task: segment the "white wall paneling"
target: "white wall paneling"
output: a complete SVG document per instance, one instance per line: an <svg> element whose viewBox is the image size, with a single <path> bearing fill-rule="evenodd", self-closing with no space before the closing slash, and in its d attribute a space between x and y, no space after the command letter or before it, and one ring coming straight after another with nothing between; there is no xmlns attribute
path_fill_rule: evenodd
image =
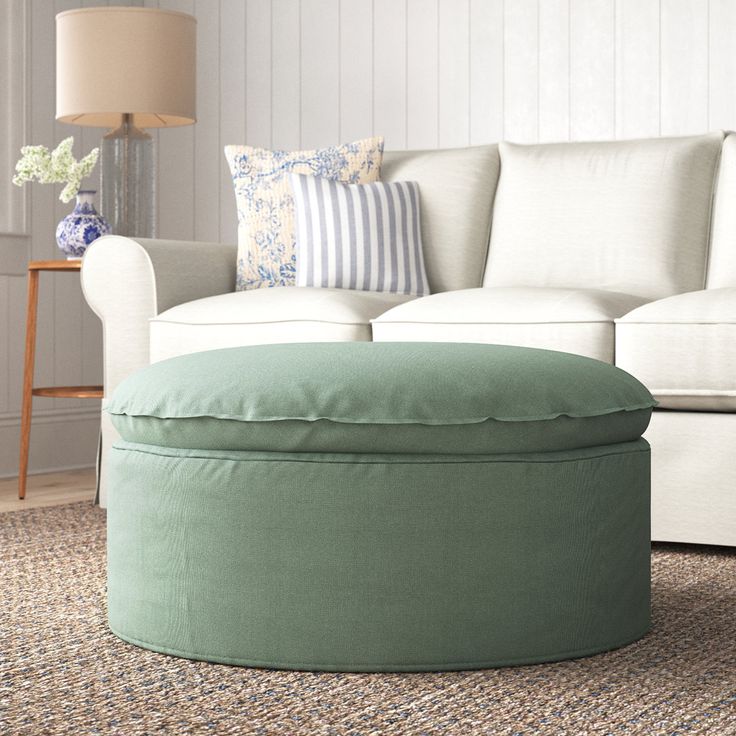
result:
<svg viewBox="0 0 736 736"><path fill-rule="evenodd" d="M540 140L568 140L571 132L570 116L571 108L571 60L572 50L570 41L571 21L571 0L539 0L539 35L538 42L539 94L538 127L537 134Z"/></svg>
<svg viewBox="0 0 736 736"><path fill-rule="evenodd" d="M685 135L703 131L709 127L709 55L708 51L710 3L706 0L662 0L660 26L661 30L660 47L661 60L660 81L661 96L660 101L660 131L662 135Z"/></svg>
<svg viewBox="0 0 736 736"><path fill-rule="evenodd" d="M194 240L219 240L220 234L219 230L220 212L219 204L221 163L222 151L220 143L220 86L218 82L221 64L220 51L220 37L221 29L219 4L198 0L195 5L195 13L197 20L197 31L199 51L197 61L197 122L193 129L194 135L194 179L193 196L195 201L205 198L214 205L200 211L194 221Z"/></svg>
<svg viewBox="0 0 736 736"><path fill-rule="evenodd" d="M220 28L219 33L219 69L215 79L210 82L219 82L219 110L218 115L220 148L228 144L242 143L246 117L246 110L243 73L246 59L244 39L246 28L246 7L242 0L221 0L219 11ZM220 149L215 156L214 162L219 168L220 173L219 210L219 241L232 243L236 241L237 226L236 219L233 215L235 204L233 189L228 168L225 164ZM282 0L274 0L274 6L282 5ZM298 19L291 24L298 30ZM278 8L273 11L278 18Z"/></svg>
<svg viewBox="0 0 736 736"><path fill-rule="evenodd" d="M616 60L615 79L616 120L615 131L617 138L625 138L655 136L660 135L660 0L616 0L615 55Z"/></svg>
<svg viewBox="0 0 736 736"><path fill-rule="evenodd" d="M3 236L26 235L26 210L24 192L11 184L9 174L12 170L18 150L23 143L27 130L26 99L28 87L27 70L28 37L29 23L27 4L22 0L5 0L0 6L0 119L4 135L0 138L0 168L3 172L0 182L0 249L23 247L23 241L11 243ZM5 259L0 254L0 267Z"/></svg>
<svg viewBox="0 0 736 736"><path fill-rule="evenodd" d="M615 134L615 0L571 0L569 7L569 34L570 56L569 63L570 85L570 139L577 140L612 139Z"/></svg>
<svg viewBox="0 0 736 736"><path fill-rule="evenodd" d="M244 72L246 111L245 126L249 133L249 143L256 146L269 147L272 143L273 102L272 89L272 8L270 0L249 0L246 4L246 12L244 42L246 55ZM198 53L203 51L200 45Z"/></svg>
<svg viewBox="0 0 736 736"><path fill-rule="evenodd" d="M470 14L469 0L439 0L438 27L438 63L439 147L454 147L468 145L470 137Z"/></svg>
<svg viewBox="0 0 736 736"><path fill-rule="evenodd" d="M10 292L11 277L0 275L0 316L4 318L0 320L0 376L6 376L0 391L0 414L8 412L10 399L9 373L10 365L10 328L9 321L3 317L9 314ZM19 279L11 279L16 281Z"/></svg>
<svg viewBox="0 0 736 736"><path fill-rule="evenodd" d="M504 136L503 104L504 92L504 0L470 0L470 57L469 61L470 129L470 144L486 143L490 140L501 140Z"/></svg>
<svg viewBox="0 0 736 736"><path fill-rule="evenodd" d="M99 144L103 130L55 123L55 14L71 8L111 4L106 0L6 0L0 10L0 38L9 33L8 10L22 11L27 19L26 32L12 34L10 47L15 54L22 43L26 57L22 72L14 71L11 89L0 83L0 97L11 92L23 108L22 136L6 117L0 118L2 141L8 145L0 179L7 183L22 144L40 144L53 147L66 137L75 136L75 156L81 156ZM60 185L26 184L22 190L10 189L11 197L24 196L27 200L25 224L17 220L14 229L24 229L27 237L18 243L18 268L5 270L7 250L0 254L0 282L0 476L13 476L17 470L26 304L25 263L30 260L63 258L55 243L55 225L74 205L59 202ZM102 341L99 321L84 302L77 275L41 273L35 379L36 385L101 383L102 378ZM35 397L30 461L31 472L94 464L99 423L99 403L94 401L61 400ZM114 4L142 5L142 0L131 0L122 3L114 0ZM97 185L98 168L88 184ZM0 115L8 113L9 109L2 105ZM1 54L10 50L4 43ZM7 247L0 237L0 249Z"/></svg>
<svg viewBox="0 0 736 736"><path fill-rule="evenodd" d="M351 141L370 136L373 129L373 81L374 77L373 60L374 56L373 21L373 8L371 3L352 0L340 0L339 11L340 24L339 29L340 86L339 90L340 100L339 120L340 140ZM274 139L279 141L279 146L286 147L286 138L283 145L277 131L274 127ZM282 95L276 94L273 100L277 100ZM295 95L299 98L298 88Z"/></svg>
<svg viewBox="0 0 736 736"><path fill-rule="evenodd" d="M389 0L374 0L372 36L372 75L373 83L372 98L373 104L372 129L378 131L394 144L395 148L405 148L407 139L407 10L406 3Z"/></svg>
<svg viewBox="0 0 736 736"><path fill-rule="evenodd" d="M300 11L299 0L273 0L271 6L270 28L273 41L270 54L271 61L269 94L271 101L271 128L269 139L280 141L280 146L286 149L294 150L299 148L301 124L300 111L301 106L300 99L301 50L300 37ZM243 128L232 127L232 139L242 143ZM279 90L279 95L271 95L271 89Z"/></svg>
<svg viewBox="0 0 736 736"><path fill-rule="evenodd" d="M703 132L716 127L736 128L736 0L146 0L145 4L193 11L199 19L199 123L193 128L160 132L160 235L233 242L236 236L235 207L222 147L227 142L295 150L348 141L374 134L385 136L387 149L466 146L505 139L520 142L626 138Z"/></svg>
<svg viewBox="0 0 736 736"><path fill-rule="evenodd" d="M301 147L312 148L327 145L340 139L340 45L339 40L340 18L340 5L338 0L301 0L300 7L301 26L300 49L301 85L300 89ZM266 105L268 101L250 98L248 108ZM270 89L271 99L280 94L279 90ZM271 145L281 147L280 143L271 139Z"/></svg>
<svg viewBox="0 0 736 736"><path fill-rule="evenodd" d="M387 149L475 145L504 139L523 142L687 134L736 126L736 0L134 0L130 3L192 12L198 19L198 124L157 132L159 172L159 233L161 237L235 242L236 207L222 148L227 142L295 149L349 141L375 133L385 136ZM101 339L98 321L83 304L74 277L42 275L37 381L94 382L99 379ZM6 0L2 9L22 7L29 16L28 142L54 145L66 135L76 135L78 156L98 144L102 131L54 124L54 13L72 6L106 4L109 0ZM0 421L7 436L18 413L26 279L0 275L0 341ZM69 208L57 202L58 188L34 185L28 189L29 255L35 258L57 257L53 236L56 222ZM80 426L79 412L93 412L90 402L37 401L50 418L45 426ZM14 452L0 456L0 474L12 473ZM39 449L35 466L51 467L52 461Z"/></svg>
<svg viewBox="0 0 736 736"><path fill-rule="evenodd" d="M408 0L406 21L406 147L417 149L436 148L439 143L439 92L438 88L439 70L438 48L439 44L439 0ZM370 103L370 94L365 94L365 100ZM369 108L367 119L372 120ZM367 132L371 133L374 127L369 127Z"/></svg>
<svg viewBox="0 0 736 736"><path fill-rule="evenodd" d="M732 0L710 0L709 13L708 100L709 126L723 128L736 127L736 59L735 45L736 39L736 2Z"/></svg>
<svg viewBox="0 0 736 736"><path fill-rule="evenodd" d="M537 141L539 137L539 3L535 0L516 0L504 3L503 73L504 79L503 112L504 116L503 138L523 143Z"/></svg>

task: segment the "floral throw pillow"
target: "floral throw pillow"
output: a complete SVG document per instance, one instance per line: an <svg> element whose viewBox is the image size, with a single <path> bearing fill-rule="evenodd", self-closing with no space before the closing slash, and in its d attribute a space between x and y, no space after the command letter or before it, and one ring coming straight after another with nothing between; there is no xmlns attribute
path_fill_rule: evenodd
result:
<svg viewBox="0 0 736 736"><path fill-rule="evenodd" d="M344 183L357 184L370 183L378 180L383 156L383 139L379 136L347 144L312 151L273 151L245 146L230 145L225 147L225 154L233 177L238 215L238 257L236 290L243 290L279 286L291 286L295 284L296 262L294 201L289 179L289 173L313 175Z"/></svg>

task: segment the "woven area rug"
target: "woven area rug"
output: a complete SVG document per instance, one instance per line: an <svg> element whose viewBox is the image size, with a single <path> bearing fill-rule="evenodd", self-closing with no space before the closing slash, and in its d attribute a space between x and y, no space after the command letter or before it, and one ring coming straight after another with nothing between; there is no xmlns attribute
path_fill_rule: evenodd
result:
<svg viewBox="0 0 736 736"><path fill-rule="evenodd" d="M267 671L192 662L146 651L120 641L107 631L105 617L105 513L85 503L0 514L0 732L3 736L33 734L241 734L339 736L466 734L693 734L736 735L736 550L656 545L653 554L653 631L640 642L617 651L570 662L481 671L431 674L333 674Z"/></svg>

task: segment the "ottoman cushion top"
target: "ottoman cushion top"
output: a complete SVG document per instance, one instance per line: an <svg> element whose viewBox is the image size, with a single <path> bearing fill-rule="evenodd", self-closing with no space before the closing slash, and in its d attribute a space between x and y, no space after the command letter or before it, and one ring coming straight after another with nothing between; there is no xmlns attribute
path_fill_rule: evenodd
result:
<svg viewBox="0 0 736 736"><path fill-rule="evenodd" d="M645 387L629 374L609 364L567 353L510 346L452 343L394 343L344 342L250 346L189 354L150 365L123 381L105 407L125 441L191 449L279 451L480 454L503 452L543 452L637 440L646 428L655 401Z"/></svg>

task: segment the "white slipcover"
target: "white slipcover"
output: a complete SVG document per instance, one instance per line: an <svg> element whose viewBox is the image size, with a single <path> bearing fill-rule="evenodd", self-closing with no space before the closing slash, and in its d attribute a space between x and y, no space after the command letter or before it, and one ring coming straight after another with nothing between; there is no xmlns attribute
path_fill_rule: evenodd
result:
<svg viewBox="0 0 736 736"><path fill-rule="evenodd" d="M721 288L682 294L644 305L616 321L616 364L634 375L648 387L663 408L726 411L736 411L736 288Z"/></svg>
<svg viewBox="0 0 736 736"><path fill-rule="evenodd" d="M481 288L441 293L409 302L393 309L373 320L373 340L378 341L430 341L508 344L570 352L609 362L614 360L614 319L644 302L641 297L592 289L569 289L519 287L515 288Z"/></svg>
<svg viewBox="0 0 736 736"><path fill-rule="evenodd" d="M736 287L736 205L736 134L732 133L725 138L723 145L713 208L713 218L706 284L707 288Z"/></svg>
<svg viewBox="0 0 736 736"><path fill-rule="evenodd" d="M652 507L651 527L653 540L700 544L736 546L736 422L736 414L719 412L675 411L654 411L649 427L644 436L651 446L652 458Z"/></svg>
<svg viewBox="0 0 736 736"><path fill-rule="evenodd" d="M361 291L305 287L276 287L263 289L228 293L188 302L169 309L150 320L150 359L154 362L184 354L221 348L247 345L292 342L366 341L371 339L370 320L383 312L412 298L406 295Z"/></svg>

